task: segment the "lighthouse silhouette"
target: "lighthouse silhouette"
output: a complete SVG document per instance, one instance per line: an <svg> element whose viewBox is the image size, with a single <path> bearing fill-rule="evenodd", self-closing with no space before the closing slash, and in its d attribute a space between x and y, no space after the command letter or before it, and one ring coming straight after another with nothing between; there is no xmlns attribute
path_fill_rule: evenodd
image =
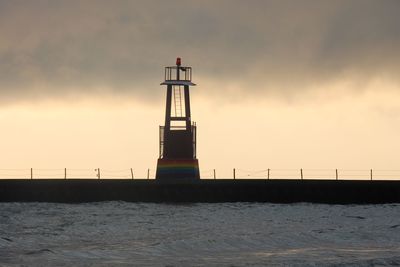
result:
<svg viewBox="0 0 400 267"><path fill-rule="evenodd" d="M159 132L159 158L157 164L156 179L163 181L184 181L200 179L198 159L196 157L196 123L191 121L190 96L190 86L195 86L196 84L192 83L192 67L181 66L181 58L176 58L176 66L165 67L165 77L164 82L160 84L167 86L166 102L165 125L160 127Z"/></svg>

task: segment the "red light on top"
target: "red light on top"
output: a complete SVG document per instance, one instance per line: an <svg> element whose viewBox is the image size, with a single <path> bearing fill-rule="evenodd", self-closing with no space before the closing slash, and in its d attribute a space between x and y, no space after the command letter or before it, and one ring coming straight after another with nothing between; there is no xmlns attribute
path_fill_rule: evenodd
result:
<svg viewBox="0 0 400 267"><path fill-rule="evenodd" d="M176 64L177 66L181 66L181 59L179 56L176 60Z"/></svg>

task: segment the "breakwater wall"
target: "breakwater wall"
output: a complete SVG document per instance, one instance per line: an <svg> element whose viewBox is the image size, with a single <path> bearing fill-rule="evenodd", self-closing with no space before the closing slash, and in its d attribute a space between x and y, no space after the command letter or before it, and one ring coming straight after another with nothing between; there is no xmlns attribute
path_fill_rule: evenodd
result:
<svg viewBox="0 0 400 267"><path fill-rule="evenodd" d="M154 203L171 202L193 203L200 202L255 202L288 203L302 202L336 204L367 204L400 203L400 181L385 181L345 180L278 180L238 179L202 180L190 182L163 182L151 180L104 179L100 180L88 179L39 179L35 180L21 179L1 179L0 184L0 202L51 202L74 203L105 201L154 202Z"/></svg>

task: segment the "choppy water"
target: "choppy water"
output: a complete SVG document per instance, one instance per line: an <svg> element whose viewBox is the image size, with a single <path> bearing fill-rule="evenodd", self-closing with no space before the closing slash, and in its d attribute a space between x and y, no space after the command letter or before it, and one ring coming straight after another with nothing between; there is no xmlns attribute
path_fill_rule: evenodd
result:
<svg viewBox="0 0 400 267"><path fill-rule="evenodd" d="M166 266L251 266L280 265L315 266L369 266L400 265L400 205L384 205L350 206L303 204L285 205L240 203L234 204L199 204L183 205L161 204L143 204L119 202L104 202L84 204L14 203L0 203L0 266Z"/></svg>

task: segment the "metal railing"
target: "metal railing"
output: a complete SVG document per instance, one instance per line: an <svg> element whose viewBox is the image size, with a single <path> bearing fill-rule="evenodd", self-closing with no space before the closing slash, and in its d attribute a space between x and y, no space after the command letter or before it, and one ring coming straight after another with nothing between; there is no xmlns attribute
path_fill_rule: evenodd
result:
<svg viewBox="0 0 400 267"><path fill-rule="evenodd" d="M165 136L165 126L159 126L159 157L160 159L163 158L164 154ZM196 158L197 148L196 149L197 139L197 129L196 122L192 122L191 128L192 136L193 156L193 158ZM170 126L170 130L186 130L186 126Z"/></svg>
<svg viewBox="0 0 400 267"><path fill-rule="evenodd" d="M27 169L0 169L0 179L154 179L156 170L152 169L141 170L140 175L137 175L133 168L119 169L103 169L101 168L83 169L66 168L60 169L50 169L32 168Z"/></svg>
<svg viewBox="0 0 400 267"><path fill-rule="evenodd" d="M400 180L400 170L366 169L274 169L249 170L243 169L233 168L229 171L231 175L219 175L217 169L204 169L200 170L200 175L202 179L263 179L267 180L280 179L289 179L306 180L319 179L334 180ZM0 169L0 179L155 179L156 169L140 169L137 171L132 168L120 169L105 169L101 168L83 169L66 168L52 169L30 168L24 169Z"/></svg>
<svg viewBox="0 0 400 267"><path fill-rule="evenodd" d="M206 179L273 179L306 179L310 180L314 179L339 180L400 180L400 170L365 169L301 169L272 169L250 170L232 168L232 174L227 177L218 176L216 169L201 170L201 178Z"/></svg>
<svg viewBox="0 0 400 267"><path fill-rule="evenodd" d="M170 67L165 67L165 74L164 72L165 81L174 81L178 80L185 81L189 81L189 83L192 79L192 68L190 67L178 66L168 66ZM179 71L179 76L178 74Z"/></svg>

